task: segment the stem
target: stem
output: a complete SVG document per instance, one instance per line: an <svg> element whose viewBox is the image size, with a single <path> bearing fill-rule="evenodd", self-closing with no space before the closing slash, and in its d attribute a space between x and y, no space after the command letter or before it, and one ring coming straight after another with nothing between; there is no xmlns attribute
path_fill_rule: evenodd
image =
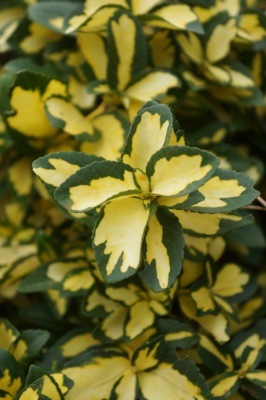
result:
<svg viewBox="0 0 266 400"><path fill-rule="evenodd" d="M257 199L260 204L262 204L262 206L266 208L266 201L260 196L258 196Z"/></svg>
<svg viewBox="0 0 266 400"><path fill-rule="evenodd" d="M253 210L266 211L266 208L264 207L253 205L248 206L242 207L245 209Z"/></svg>

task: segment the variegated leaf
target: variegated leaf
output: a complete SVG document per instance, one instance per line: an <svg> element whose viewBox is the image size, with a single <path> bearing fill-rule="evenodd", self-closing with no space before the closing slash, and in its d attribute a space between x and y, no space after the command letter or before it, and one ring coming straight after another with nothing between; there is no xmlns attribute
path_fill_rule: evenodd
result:
<svg viewBox="0 0 266 400"><path fill-rule="evenodd" d="M133 169L129 166L120 162L108 161L103 161L101 162L95 162L80 169L58 187L54 194L56 200L65 208L74 212L84 212L94 208L108 201L116 199L120 197L128 197L142 192L137 186L134 179Z"/></svg>
<svg viewBox="0 0 266 400"><path fill-rule="evenodd" d="M239 378L237 373L232 371L233 372L229 371L217 376L216 378L211 381L211 393L213 397L213 399L217 400L221 400L225 398L223 397L228 394L232 394L236 392L239 388L240 384Z"/></svg>
<svg viewBox="0 0 266 400"><path fill-rule="evenodd" d="M37 356L40 351L44 346L47 342L50 336L49 332L43 330L37 329L29 329L21 332L19 336L15 342L10 346L9 352L14 356L17 361L21 362L26 362L32 359Z"/></svg>
<svg viewBox="0 0 266 400"><path fill-rule="evenodd" d="M141 199L133 198L127 198L119 199L108 204L103 208L94 230L93 239L94 248L97 261L102 274L106 281L110 283L119 281L128 277L136 273L141 261L141 252L142 242L150 212L149 206L145 205Z"/></svg>
<svg viewBox="0 0 266 400"><path fill-rule="evenodd" d="M31 169L30 164L31 166L31 159L27 157L20 157L19 159L12 163L9 167L7 172L9 181L15 193L19 196L28 196L32 190L33 182L33 178ZM21 176L23 176L23 180L21 180Z"/></svg>
<svg viewBox="0 0 266 400"><path fill-rule="evenodd" d="M243 174L232 171L217 169L212 177L197 190L204 196L204 200L190 207L191 210L210 213L225 212L235 210L251 203L260 193L253 188L253 181Z"/></svg>
<svg viewBox="0 0 266 400"><path fill-rule="evenodd" d="M131 7L133 14L140 15L148 12L154 7L162 2L162 0L148 0L144 2L141 0L131 0Z"/></svg>
<svg viewBox="0 0 266 400"><path fill-rule="evenodd" d="M113 388L121 379L125 375L133 375L134 384L131 388L135 396L136 378L134 372L130 372L131 364L123 352L122 351L108 350L97 350L87 353L74 359L63 369L63 373L74 382L74 386L67 395L67 400L84 400L84 395L87 400L92 400L96 398L110 398ZM130 400L132 397L132 393L127 391L127 395Z"/></svg>
<svg viewBox="0 0 266 400"><path fill-rule="evenodd" d="M9 352L3 349L0 349L0 366L1 364L0 372L0 389L7 395L2 398L9 400L14 399L16 395L22 387L24 383L24 372L22 367Z"/></svg>
<svg viewBox="0 0 266 400"><path fill-rule="evenodd" d="M80 146L80 150L86 152L84 153L93 154L102 157L106 159L115 161L120 159L122 150L124 149L125 141L126 134L129 128L129 121L121 114L115 111L108 111L92 119L92 123L94 127L100 133L100 137L97 141L93 142L84 141Z"/></svg>
<svg viewBox="0 0 266 400"><path fill-rule="evenodd" d="M192 299L188 296L180 296L179 301L182 312L190 319L196 320L200 324L202 328L208 332L214 337L217 342L222 343L226 342L230 339L229 332L229 324L227 320L223 314L219 313L216 315L211 315L197 316L196 314L197 310L195 304Z"/></svg>
<svg viewBox="0 0 266 400"><path fill-rule="evenodd" d="M197 350L202 361L203 361L204 365L208 367L211 371L215 370L216 373L221 373L227 370L234 371L234 357L230 349L225 346L227 345L220 345L214 340L205 335L201 334L199 344Z"/></svg>
<svg viewBox="0 0 266 400"><path fill-rule="evenodd" d="M138 370L138 381L141 393L145 399L160 400L162 392L166 398L173 400L177 398L181 399L194 400L195 398L199 400L205 400L209 395L209 390L203 378L198 369L192 361L188 359L180 360L174 357L169 357L170 352L168 347L162 343L154 341L138 350L134 356L134 364Z"/></svg>
<svg viewBox="0 0 266 400"><path fill-rule="evenodd" d="M9 126L28 138L41 139L53 136L57 130L51 126L46 116L44 108L44 104L47 99L53 95L66 96L66 85L59 80L48 77L27 71L22 71L17 74L11 93L10 103L15 115L7 117L7 121ZM27 118L29 114L31 118ZM27 105L25 108L25 102Z"/></svg>
<svg viewBox="0 0 266 400"><path fill-rule="evenodd" d="M209 37L206 46L206 54L207 60L211 63L215 63L220 60L224 58L229 53L231 41L235 38L237 32L236 21L234 18L230 18L225 22L217 23L214 28L209 35Z"/></svg>
<svg viewBox="0 0 266 400"><path fill-rule="evenodd" d="M133 75L142 70L146 67L147 50L146 49L146 41L143 32L139 23L130 13L119 11L109 20L108 27L108 37L107 42L108 46L109 58L107 73L108 78L108 82L111 88L119 90L124 90L127 85L131 80Z"/></svg>
<svg viewBox="0 0 266 400"><path fill-rule="evenodd" d="M0 52L3 53L10 50L10 45L9 40L12 35L25 15L25 11L23 7L21 7L19 3L9 3L1 9L0 24L1 41L0 44Z"/></svg>
<svg viewBox="0 0 266 400"><path fill-rule="evenodd" d="M62 337L56 342L55 347L59 349L60 352L64 358L71 358L75 357L84 352L89 350L90 348L99 345L100 341L94 337L92 329L87 328L79 328L69 332Z"/></svg>
<svg viewBox="0 0 266 400"><path fill-rule="evenodd" d="M77 37L77 41L81 51L86 60L93 72L94 77L98 80L106 80L107 76L107 66L108 60L105 41L103 37L99 34L95 33L79 33Z"/></svg>
<svg viewBox="0 0 266 400"><path fill-rule="evenodd" d="M62 259L46 263L26 277L21 284L19 290L24 293L41 292L48 290L60 290L67 296L75 295L80 292L84 292L90 288L94 284L94 279L87 262L85 259L74 258L70 259Z"/></svg>
<svg viewBox="0 0 266 400"><path fill-rule="evenodd" d="M185 232L191 233L192 235L209 236L216 235L220 235L233 229L250 224L253 220L253 217L250 215L244 215L244 216L234 213L229 213L203 214L187 210L179 210L169 209L173 214L177 216Z"/></svg>
<svg viewBox="0 0 266 400"><path fill-rule="evenodd" d="M21 391L16 399L19 400L24 400L31 399L29 400L41 399L58 400L62 400L66 397L63 396L66 394L73 384L69 378L60 373L52 375L43 372L43 375L40 377L34 381L22 391ZM37 372L31 374L34 376Z"/></svg>
<svg viewBox="0 0 266 400"><path fill-rule="evenodd" d="M77 5L70 1L53 1L52 5L49 1L44 1L44 2L32 4L28 9L28 12L30 19L44 26L53 31L64 33L64 27L65 19L72 11L77 9Z"/></svg>
<svg viewBox="0 0 266 400"><path fill-rule="evenodd" d="M198 343L198 336L192 327L188 324L182 323L175 319L165 318L161 318L157 320L156 326L157 324L158 333L164 334L164 340L169 344L170 344L176 348L183 349L189 349Z"/></svg>
<svg viewBox="0 0 266 400"><path fill-rule="evenodd" d="M50 153L49 155L42 157L38 159L33 162L33 170L35 173L43 182L52 193L58 187L68 178L76 172L81 168L92 163L96 161L101 161L102 159L94 155L89 155L84 153L78 152L61 152L57 153Z"/></svg>
<svg viewBox="0 0 266 400"><path fill-rule="evenodd" d="M166 4L161 6L156 7L156 9L145 15L141 17L147 24L158 27L176 30L186 30L195 32L199 34L203 34L203 28L197 16L191 7L185 4L173 4L167 1Z"/></svg>
<svg viewBox="0 0 266 400"><path fill-rule="evenodd" d="M126 94L131 98L138 101L145 102L165 96L166 92L171 88L179 88L182 84L180 78L173 72L167 69L161 68L154 68L150 71L142 72L134 77L127 86L125 90Z"/></svg>
<svg viewBox="0 0 266 400"><path fill-rule="evenodd" d="M186 195L198 189L203 183L207 181L214 172L219 163L219 160L211 154L199 149L181 146L174 146L172 147L162 148L153 155L148 163L146 170L147 174L150 178L151 191L154 195L163 196L181 196Z"/></svg>
<svg viewBox="0 0 266 400"><path fill-rule="evenodd" d="M79 15L75 13L69 18L67 22L68 26L65 33L71 33L75 31L85 32L106 31L106 26L110 20L118 10L122 9L127 9L128 7L126 0L112 0L111 5L110 2L105 0L100 0L97 4L92 1L85 3L84 13Z"/></svg>
<svg viewBox="0 0 266 400"><path fill-rule="evenodd" d="M56 97L53 96L46 100L45 105L45 110L48 118L51 124L54 128L58 128L80 140L87 140L92 141L97 139L99 135L92 124L82 113L76 106L69 101L62 98Z"/></svg>
<svg viewBox="0 0 266 400"><path fill-rule="evenodd" d="M131 165L134 168L139 168L144 171L149 160L154 153L168 144L173 127L173 117L168 107L162 104L161 105L155 102L148 102L143 106L134 119L129 132L125 149L122 158L124 163Z"/></svg>
<svg viewBox="0 0 266 400"><path fill-rule="evenodd" d="M162 291L172 286L181 270L183 257L183 251L184 243L182 233L182 229L177 218L173 217L171 213L163 208L159 207L156 212L151 217L147 226L147 230L144 243L144 248L145 266L144 270L139 273L141 277L149 288L154 291Z"/></svg>

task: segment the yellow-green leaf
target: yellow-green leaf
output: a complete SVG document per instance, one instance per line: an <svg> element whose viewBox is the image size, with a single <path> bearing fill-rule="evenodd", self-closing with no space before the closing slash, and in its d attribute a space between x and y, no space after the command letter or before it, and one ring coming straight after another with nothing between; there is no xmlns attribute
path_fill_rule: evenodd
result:
<svg viewBox="0 0 266 400"><path fill-rule="evenodd" d="M134 274L139 266L141 259L141 251L142 241L149 216L149 208L147 208L141 199L133 198L127 198L114 201L105 206L95 227L93 241L97 260L101 271L107 282L116 282Z"/></svg>
<svg viewBox="0 0 266 400"><path fill-rule="evenodd" d="M144 171L151 156L158 150L168 144L173 127L173 117L168 107L164 105L160 105L154 102L149 102L141 109L135 118L130 129L129 134L123 156L123 162L130 165L134 168L139 168Z"/></svg>

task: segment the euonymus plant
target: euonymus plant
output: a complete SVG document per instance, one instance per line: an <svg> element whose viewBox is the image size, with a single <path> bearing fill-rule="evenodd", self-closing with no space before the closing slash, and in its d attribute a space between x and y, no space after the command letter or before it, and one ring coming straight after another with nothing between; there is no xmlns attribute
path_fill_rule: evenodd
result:
<svg viewBox="0 0 266 400"><path fill-rule="evenodd" d="M0 5L0 363L0 400L262 400L266 397L265 240L265 88L266 9L264 0L56 0L1 0Z"/></svg>

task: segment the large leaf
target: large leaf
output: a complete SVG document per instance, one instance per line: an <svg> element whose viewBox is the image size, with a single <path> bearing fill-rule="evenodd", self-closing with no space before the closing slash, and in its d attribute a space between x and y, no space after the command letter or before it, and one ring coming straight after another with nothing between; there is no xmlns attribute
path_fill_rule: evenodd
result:
<svg viewBox="0 0 266 400"><path fill-rule="evenodd" d="M134 179L133 171L131 167L119 162L107 161L95 162L79 170L64 182L55 192L55 199L64 207L72 211L84 212L113 199L123 196L131 196L140 193L140 189L136 186Z"/></svg>
<svg viewBox="0 0 266 400"><path fill-rule="evenodd" d="M150 178L151 190L154 195L169 196L182 196L190 193L195 190L210 178L218 165L219 161L216 157L211 154L199 149L181 146L174 146L160 149L159 151L152 156L147 166L147 174Z"/></svg>
<svg viewBox="0 0 266 400"><path fill-rule="evenodd" d="M81 168L96 161L101 161L102 159L94 155L90 155L80 152L60 152L58 153L50 153L49 155L42 157L38 159L33 162L33 170L37 176L41 179L48 189L53 193L56 188L60 186L63 182Z"/></svg>
<svg viewBox="0 0 266 400"><path fill-rule="evenodd" d="M255 198L259 196L259 192L253 189L253 181L243 174L232 171L217 169L214 175L197 190L206 198L204 200L189 208L192 210L209 213L226 212L235 210L251 203Z"/></svg>

